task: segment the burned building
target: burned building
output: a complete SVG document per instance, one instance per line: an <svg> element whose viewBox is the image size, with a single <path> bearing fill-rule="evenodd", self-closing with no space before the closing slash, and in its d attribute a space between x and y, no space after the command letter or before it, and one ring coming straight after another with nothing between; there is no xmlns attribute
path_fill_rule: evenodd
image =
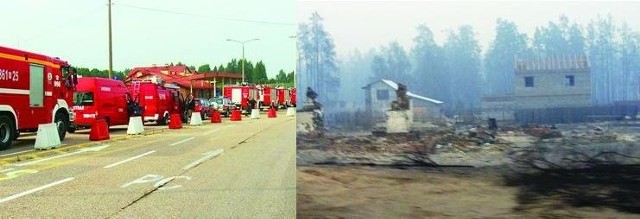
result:
<svg viewBox="0 0 640 219"><path fill-rule="evenodd" d="M591 79L589 62L587 57L583 55L575 55L573 56L564 55L560 56L551 56L543 58L525 59L517 59L515 63L514 96L514 106L516 110L514 116L516 121L527 123L533 122L554 123L580 122L585 121L593 114L591 107Z"/></svg>
<svg viewBox="0 0 640 219"><path fill-rule="evenodd" d="M515 105L517 109L538 109L568 107L587 107L591 106L591 79L589 62L586 56L569 56L563 55L561 56L550 56L545 58L529 59L522 59L516 60L515 67L515 75L514 84L515 89L514 97Z"/></svg>
<svg viewBox="0 0 640 219"><path fill-rule="evenodd" d="M585 55L554 55L552 56L531 58L527 59L523 58L516 59L514 66L514 93L500 96L483 96L482 105L483 114L487 117L503 121L530 122L573 122L584 121L591 113L591 71L588 59Z"/></svg>
<svg viewBox="0 0 640 219"><path fill-rule="evenodd" d="M371 83L362 88L365 90L365 104L366 108L371 114L373 121L380 122L385 120L387 111L391 110L392 103L396 101L399 85L395 82L386 79L382 79ZM444 102L419 95L413 93L407 90L405 95L410 98L408 107L411 113L412 119L414 121L422 121L427 120L430 118L438 118L442 116L440 107Z"/></svg>

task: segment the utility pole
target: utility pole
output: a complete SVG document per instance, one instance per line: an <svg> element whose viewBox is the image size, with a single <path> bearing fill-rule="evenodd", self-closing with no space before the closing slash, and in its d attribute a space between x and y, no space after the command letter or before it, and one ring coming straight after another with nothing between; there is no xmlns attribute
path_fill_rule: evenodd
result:
<svg viewBox="0 0 640 219"><path fill-rule="evenodd" d="M108 24L109 44L109 63L108 76L110 80L112 77L113 66L112 55L112 33L111 16L112 0L109 0L108 3Z"/></svg>
<svg viewBox="0 0 640 219"><path fill-rule="evenodd" d="M293 87L296 87L296 74L298 71L298 69L296 68L294 68L293 75L292 74L293 78ZM297 52L297 36L295 35L291 36L288 38L295 39L296 39L296 49L295 49ZM295 64L300 65L300 59L297 57L296 57L297 63ZM295 55L297 56L298 54Z"/></svg>
<svg viewBox="0 0 640 219"><path fill-rule="evenodd" d="M245 54L244 44L249 42L258 40L260 39L254 38L256 39L252 39L244 41L240 41L232 39L227 39L227 41L236 42L241 44L242 46L242 84L246 83L245 82L245 76L244 69L245 61L246 63L244 52Z"/></svg>

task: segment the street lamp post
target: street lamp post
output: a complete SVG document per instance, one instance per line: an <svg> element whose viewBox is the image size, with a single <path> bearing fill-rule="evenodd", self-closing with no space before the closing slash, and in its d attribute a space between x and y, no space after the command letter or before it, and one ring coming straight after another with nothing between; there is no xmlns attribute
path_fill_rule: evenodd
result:
<svg viewBox="0 0 640 219"><path fill-rule="evenodd" d="M292 77L293 75L293 84L294 82L293 86L295 89L296 85L296 75L298 71L298 69L299 68L294 68L294 71ZM295 67L298 67L300 64L300 60L299 58L295 58L297 59L297 64L296 62L297 66ZM288 37L292 39L297 39L297 36L295 35ZM297 47L296 50L297 52ZM297 57L297 54L296 55Z"/></svg>
<svg viewBox="0 0 640 219"><path fill-rule="evenodd" d="M244 41L240 41L232 39L227 39L227 41L236 42L241 44L242 46L242 84L246 83L245 82L245 78L244 67L245 61L246 63L244 52L244 44L252 41L256 41L260 39L255 38L255 39L246 40Z"/></svg>

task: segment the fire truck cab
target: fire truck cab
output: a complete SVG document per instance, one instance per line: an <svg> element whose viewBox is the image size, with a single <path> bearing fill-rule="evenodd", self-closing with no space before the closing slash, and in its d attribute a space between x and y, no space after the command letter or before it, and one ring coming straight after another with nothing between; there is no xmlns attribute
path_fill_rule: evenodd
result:
<svg viewBox="0 0 640 219"><path fill-rule="evenodd" d="M0 46L0 149L8 148L14 140L18 137L20 132L37 132L39 124L55 123L58 129L58 134L62 141L65 137L67 130L75 119L75 115L72 110L73 91L77 83L76 69L71 68L67 62L56 58L43 55Z"/></svg>
<svg viewBox="0 0 640 219"><path fill-rule="evenodd" d="M90 127L96 119L105 119L109 126L118 125L124 125L128 124L130 116L135 116L140 113L138 109L138 105L134 102L127 88L122 81L106 78L88 77L78 78L77 90L74 93L74 104L73 109L77 116L75 123L75 127L68 131L73 134L76 128L86 128Z"/></svg>

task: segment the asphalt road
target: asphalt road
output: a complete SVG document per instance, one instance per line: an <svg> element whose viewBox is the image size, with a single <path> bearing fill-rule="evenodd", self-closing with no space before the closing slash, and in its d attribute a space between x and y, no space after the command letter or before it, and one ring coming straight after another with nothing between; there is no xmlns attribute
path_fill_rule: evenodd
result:
<svg viewBox="0 0 640 219"><path fill-rule="evenodd" d="M85 218L177 217L186 218L295 218L296 198L295 117L284 117L282 110L276 118L268 118L264 115L259 120L251 120L245 117L240 123L226 120L221 124L208 124L177 130L169 130L158 134L109 142L80 148L0 166L0 218L14 217L21 218L46 217Z"/></svg>

